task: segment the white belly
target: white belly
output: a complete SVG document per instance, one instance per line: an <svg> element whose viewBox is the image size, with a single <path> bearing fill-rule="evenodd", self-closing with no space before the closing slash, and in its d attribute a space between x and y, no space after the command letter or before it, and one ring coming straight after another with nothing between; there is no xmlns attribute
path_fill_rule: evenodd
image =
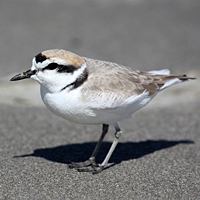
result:
<svg viewBox="0 0 200 200"><path fill-rule="evenodd" d="M146 95L144 99L138 98L131 103L127 104L127 106L123 105L120 106L115 108L106 108L102 109L98 107L98 109L97 110L94 106L90 106L90 102L82 102L80 95L80 93L76 90L69 92L65 92L51 93L46 90L42 87L41 88L41 96L43 101L47 108L55 114L67 120L79 123L86 124L112 124L117 121L119 121L124 118L128 117L136 111L138 110L147 104L151 99L152 98L146 98Z"/></svg>

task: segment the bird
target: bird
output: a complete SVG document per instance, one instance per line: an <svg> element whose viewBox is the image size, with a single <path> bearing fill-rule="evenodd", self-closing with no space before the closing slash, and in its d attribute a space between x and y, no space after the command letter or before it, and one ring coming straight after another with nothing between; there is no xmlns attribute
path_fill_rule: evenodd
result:
<svg viewBox="0 0 200 200"><path fill-rule="evenodd" d="M48 109L60 117L73 122L84 124L102 124L102 132L94 150L89 159L83 162L71 162L68 168L74 168L81 172L87 172L98 173L107 168L109 160L118 142L122 132L118 124L119 121L131 117L132 114L146 105L155 97L157 93L172 85L190 80L195 79L186 75L172 75L168 69L156 70L145 72L111 62L98 60L80 56L67 50L59 49L52 49L43 51L35 56L32 61L32 67L28 70L17 75L10 79L10 81L16 81L30 78L37 81L40 85L41 98ZM114 139L112 144L104 160L101 164L96 163L96 156L110 125L114 126L115 130Z"/></svg>

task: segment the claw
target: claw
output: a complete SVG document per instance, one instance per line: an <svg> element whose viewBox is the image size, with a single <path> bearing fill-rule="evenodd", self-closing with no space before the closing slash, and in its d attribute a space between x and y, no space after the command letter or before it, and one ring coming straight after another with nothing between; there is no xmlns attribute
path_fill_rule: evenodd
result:
<svg viewBox="0 0 200 200"><path fill-rule="evenodd" d="M96 168L95 168L93 172L93 174L97 174L104 170L106 168L104 166L100 166Z"/></svg>

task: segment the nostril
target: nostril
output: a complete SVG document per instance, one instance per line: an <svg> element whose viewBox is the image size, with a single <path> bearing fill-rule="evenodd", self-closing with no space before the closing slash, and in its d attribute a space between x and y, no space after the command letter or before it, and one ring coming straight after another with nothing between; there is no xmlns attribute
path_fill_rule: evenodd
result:
<svg viewBox="0 0 200 200"><path fill-rule="evenodd" d="M25 75L29 76L30 78L30 76L35 74L37 71L38 70L32 70L34 71L29 70L25 72L22 73Z"/></svg>

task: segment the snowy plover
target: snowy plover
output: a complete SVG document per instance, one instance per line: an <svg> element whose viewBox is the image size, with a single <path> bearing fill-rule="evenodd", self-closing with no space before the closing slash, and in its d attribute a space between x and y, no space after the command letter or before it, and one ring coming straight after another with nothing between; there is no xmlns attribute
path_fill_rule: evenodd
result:
<svg viewBox="0 0 200 200"><path fill-rule="evenodd" d="M144 72L126 67L115 63L103 61L82 57L68 51L62 50L54 49L50 50L44 51L33 58L31 69L15 76L10 81L15 81L28 78L31 78L39 82L41 89L41 96L43 101L47 108L57 115L63 118L74 122L86 124L103 124L102 133L98 142L91 156L87 161L78 163L71 163L69 168L76 168L80 171L92 171L93 173L97 173L103 170L106 166L118 142L121 132L117 122L127 117L129 117L136 111L148 104L153 97L160 91L174 84L182 82L191 79L195 79L185 75L179 76L170 75L169 69ZM115 137L111 147L103 162L100 164L96 164L95 159L100 146L108 130L109 125L113 125L116 130Z"/></svg>

